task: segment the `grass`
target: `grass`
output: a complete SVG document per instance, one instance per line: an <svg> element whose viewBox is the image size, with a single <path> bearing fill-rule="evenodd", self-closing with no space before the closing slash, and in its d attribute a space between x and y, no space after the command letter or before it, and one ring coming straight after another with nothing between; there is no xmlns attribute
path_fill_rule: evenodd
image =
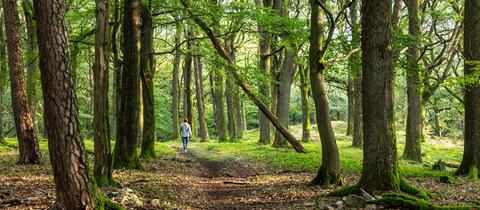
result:
<svg viewBox="0 0 480 210"><path fill-rule="evenodd" d="M217 161L221 159L227 159L242 158L253 161L263 163L276 169L285 170L302 170L310 172L316 172L321 164L321 146L319 142L303 143L304 147L310 152L307 154L300 154L295 152L291 149L281 149L257 144L258 135L258 131L249 131L244 135L245 140L232 143L220 143L214 140L204 143L192 142L190 147L199 151L199 156L210 160ZM449 175L453 172L453 168L443 172L431 170L431 165L440 159L448 163L459 164L462 157L463 147L460 142L450 139L440 139L430 140L422 144L424 164L417 164L406 161L399 158L399 162L402 174L406 176L421 177L431 176L436 177L440 177ZM361 173L363 154L361 149L351 147L351 137L345 136L346 124L343 122L333 122L341 158L342 172ZM180 147L180 141L156 142L155 149L158 156L164 158L171 158L176 156L176 152L171 145L176 144ZM17 140L9 137L4 143L0 143L0 158L3 154L10 153L14 154L17 150ZM397 132L398 151L399 157L402 154L405 140L405 135L403 131ZM39 142L43 154L48 153L47 140L43 139ZM87 152L93 152L93 140L86 140L85 145ZM291 126L292 132L297 133L301 130L301 126ZM318 133L312 128L312 137L318 138ZM111 143L113 148L114 142Z"/></svg>

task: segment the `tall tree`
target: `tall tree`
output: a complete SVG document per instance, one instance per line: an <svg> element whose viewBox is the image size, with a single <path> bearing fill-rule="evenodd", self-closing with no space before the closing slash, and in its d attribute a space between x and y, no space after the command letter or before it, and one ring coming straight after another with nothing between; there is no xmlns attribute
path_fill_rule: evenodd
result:
<svg viewBox="0 0 480 210"><path fill-rule="evenodd" d="M172 138L176 140L179 136L179 127L180 123L179 118L179 103L180 99L179 95L179 74L181 59L181 49L180 47L182 31L181 25L178 21L176 24L175 33L175 46L178 47L175 51L175 52L172 75Z"/></svg>
<svg viewBox="0 0 480 210"><path fill-rule="evenodd" d="M4 102L4 97L8 84L8 74L6 50L6 42L4 32L4 26L3 22L0 22L0 141L4 141L4 121L3 114L5 109ZM3 8L1 6L0 8L0 19L4 18L3 12Z"/></svg>
<svg viewBox="0 0 480 210"><path fill-rule="evenodd" d="M296 61L295 63L296 53L297 50L295 45L289 43L287 47L283 56L283 62L277 77L275 77L278 81L277 90L276 109L275 113L277 117L284 126L288 128L290 100L291 87L296 70ZM283 0L273 0L273 7L276 11L281 17L288 18L287 6ZM287 146L287 143L282 135L278 132L276 132L274 141L273 145L276 147L283 147ZM281 39L286 40L290 39L290 35L288 31L281 26Z"/></svg>
<svg viewBox="0 0 480 210"><path fill-rule="evenodd" d="M465 114L464 141L465 141L463 158L457 174L467 174L476 179L480 174L480 72L478 68L480 59L480 25L477 23L480 18L480 0L465 0L464 25L464 52L465 60L464 73L465 81L464 104Z"/></svg>
<svg viewBox="0 0 480 210"><path fill-rule="evenodd" d="M193 62L192 47L192 41L188 41L187 44L187 55L185 56L184 71L183 78L184 76L184 117L188 119L188 123L190 123L191 127L192 133L195 134L195 128L193 118L193 105L192 82L192 66ZM188 30L187 28L187 38L190 39L193 37L193 30L190 25Z"/></svg>
<svg viewBox="0 0 480 210"><path fill-rule="evenodd" d="M262 71L264 75L269 75L271 70L271 56L268 55L271 53L271 34L263 27L259 24L258 28L259 32L259 67ZM260 129L259 144L269 144L271 140L270 141L271 128L270 123L267 117L263 114L260 108L258 112L259 114L259 125ZM270 94L270 89L267 82L262 81L259 85L259 94L264 97L268 97ZM262 6L267 9L272 8L272 0L255 0L257 6Z"/></svg>
<svg viewBox="0 0 480 210"><path fill-rule="evenodd" d="M391 0L371 0L362 2L362 40L361 45L363 54L362 57L362 84L363 126L364 136L363 165L362 174L359 185L369 192L384 191L392 190L397 191L400 189L400 177L398 171L394 116L394 100L393 89L394 71L392 47L391 14Z"/></svg>
<svg viewBox="0 0 480 210"><path fill-rule="evenodd" d="M34 128L38 136L38 131L36 119L37 110L38 94L39 81L40 77L40 73L38 69L38 58L37 60L38 52L37 42L36 27L36 22L34 18L33 10L33 6L30 0L22 0L22 6L25 16L26 27L27 55L27 62L26 60L27 68L27 96L30 110L34 124Z"/></svg>
<svg viewBox="0 0 480 210"><path fill-rule="evenodd" d="M118 124L120 111L120 107L121 103L120 104L121 76L121 70L122 62L120 58L120 53L118 47L118 37L121 21L119 0L114 0L113 3L113 24L111 30L111 50L113 55L112 59L113 63L113 73L114 79L113 77L112 91L113 89L112 98L112 126L113 130L111 133L115 136L115 140L118 132Z"/></svg>
<svg viewBox="0 0 480 210"><path fill-rule="evenodd" d="M37 136L35 131L34 122L29 109L26 88L26 86L23 75L24 69L22 44L20 36L20 23L18 15L18 6L16 0L3 0L4 17L4 21L6 28L6 32L8 52L8 60L10 72L11 95L14 119L19 143L19 155L18 164L37 164L41 162L41 154L39 148Z"/></svg>
<svg viewBox="0 0 480 210"><path fill-rule="evenodd" d="M305 143L310 141L310 119L309 100L309 94L310 90L309 90L307 74L308 74L308 68L303 67L303 65L299 65L300 84L302 113L302 139Z"/></svg>
<svg viewBox="0 0 480 210"><path fill-rule="evenodd" d="M69 58L67 28L65 14L67 9L65 0L34 0L35 16L38 24L37 31L39 45L41 78L44 101L44 109L45 125L48 142L50 159L52 166L56 188L56 201L52 209L99 209L106 208L112 203L103 198L97 189L95 183L89 175L89 168L86 163L83 143L80 136L77 101L70 69L68 63Z"/></svg>
<svg viewBox="0 0 480 210"><path fill-rule="evenodd" d="M324 58L332 39L333 31L335 28L335 22L331 22L325 45L323 45L323 41L324 37L323 33L324 25L324 11L329 11L326 13L330 16L330 21L336 21L338 18L333 19L330 11L326 10L325 4L326 0L311 0L311 24L310 31L311 29L309 56L310 74L310 79L312 94L316 110L317 127L320 134L320 138L322 145L322 163L316 177L312 180L312 184L328 185L331 184L342 184L342 181L340 173L340 158L334 132L332 127L326 90L325 89L325 64Z"/></svg>
<svg viewBox="0 0 480 210"><path fill-rule="evenodd" d="M353 136L352 147L361 147L363 144L363 138L362 99L362 80L361 59L358 54L353 54L350 60L350 66L351 66L354 78L353 81L354 90L353 95ZM359 0L355 0L357 1L353 1L350 7L350 14L352 27L352 45L355 47L359 46L360 42L360 27L358 15L359 7Z"/></svg>
<svg viewBox="0 0 480 210"><path fill-rule="evenodd" d="M406 143L403 158L414 161L421 162L422 158L421 151L421 144L423 136L422 127L422 116L424 113L422 98L422 85L423 83L420 74L420 67L418 61L420 57L420 52L419 48L420 44L421 29L419 15L419 0L405 0L408 9L409 31L409 35L413 37L414 40L409 47L407 58L408 63L407 70L407 86L408 104L406 130Z"/></svg>
<svg viewBox="0 0 480 210"><path fill-rule="evenodd" d="M110 138L108 110L109 104L108 98L109 78L109 32L108 28L109 8L108 0L96 0L96 19L95 42L95 62L93 67L94 81L94 117L93 122L94 126L94 149L95 155L94 172L94 176L99 186L109 185L113 181L112 176L112 158Z"/></svg>
<svg viewBox="0 0 480 210"><path fill-rule="evenodd" d="M155 141L156 137L155 130L155 117L154 94L154 87L153 82L155 71L155 62L154 58L153 35L153 23L151 11L149 4L143 4L141 11L142 20L141 33L141 47L140 70L140 74L142 83L143 111L143 131L142 144L141 157L155 157Z"/></svg>
<svg viewBox="0 0 480 210"><path fill-rule="evenodd" d="M140 38L140 26L141 22L140 11L140 0L124 0L123 36L123 64L120 92L121 101L117 126L117 138L114 150L114 155L113 168L119 168L138 169L142 168L137 152L137 141L138 107L139 79L139 62L140 56L139 52Z"/></svg>
<svg viewBox="0 0 480 210"><path fill-rule="evenodd" d="M203 96L202 72L202 68L201 57L197 55L196 54L193 58L194 67L195 89L196 104L198 116L198 121L200 141L202 142L206 142L208 138L208 132L206 123L205 118L205 114Z"/></svg>

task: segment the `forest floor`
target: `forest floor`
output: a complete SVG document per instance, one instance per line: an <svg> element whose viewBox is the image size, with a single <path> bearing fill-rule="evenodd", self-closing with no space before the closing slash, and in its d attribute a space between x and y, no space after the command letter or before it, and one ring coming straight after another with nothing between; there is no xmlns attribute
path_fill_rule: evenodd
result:
<svg viewBox="0 0 480 210"><path fill-rule="evenodd" d="M335 187L324 188L308 185L320 164L320 148L317 142L305 144L309 154L298 154L288 149L278 149L255 144L256 132L250 132L245 135L246 140L238 143L220 143L213 141L206 143L192 142L189 152L185 153L180 149L181 143L177 141L157 143L156 148L159 158L142 160L145 167L145 171L129 170L115 170L113 175L119 186L107 187L102 189L106 195L129 209L316 209L327 206L334 207L336 202L342 198L325 197L325 194L339 188ZM34 166L16 165L16 147L14 139L9 139L6 143L0 144L0 209L44 209L49 207L54 200L55 192L45 141L40 141L45 164ZM449 163L457 164L461 158L460 145L457 141L451 141L444 139L438 139L425 143L426 156L424 164L412 164L405 161L400 161L402 173L413 185L430 191L435 197L431 202L441 205L480 205L480 182L456 176L453 184L442 183L438 180L440 176L451 175L453 168L445 172L438 172L431 170L431 163L441 158ZM342 124L336 126L340 152L342 157L342 174L348 186L358 182L361 166L361 150L351 148L348 137L342 136ZM86 141L87 152L92 150L92 141ZM401 155L401 145L398 151Z"/></svg>

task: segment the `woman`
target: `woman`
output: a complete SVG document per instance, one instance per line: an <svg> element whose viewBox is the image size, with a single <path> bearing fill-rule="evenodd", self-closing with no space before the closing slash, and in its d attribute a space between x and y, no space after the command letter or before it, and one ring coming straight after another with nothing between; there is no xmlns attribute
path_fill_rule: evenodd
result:
<svg viewBox="0 0 480 210"><path fill-rule="evenodd" d="M188 119L186 118L184 118L184 122L180 125L180 130L183 144L184 152L186 153L187 151L189 138L192 137L192 134L190 125L188 123Z"/></svg>

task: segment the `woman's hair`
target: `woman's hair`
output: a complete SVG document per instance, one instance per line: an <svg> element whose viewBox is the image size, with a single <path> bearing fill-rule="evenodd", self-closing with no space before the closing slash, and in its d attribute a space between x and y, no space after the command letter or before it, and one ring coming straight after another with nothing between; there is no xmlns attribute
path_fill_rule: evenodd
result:
<svg viewBox="0 0 480 210"><path fill-rule="evenodd" d="M188 118L184 118L183 121L186 123L188 123Z"/></svg>

